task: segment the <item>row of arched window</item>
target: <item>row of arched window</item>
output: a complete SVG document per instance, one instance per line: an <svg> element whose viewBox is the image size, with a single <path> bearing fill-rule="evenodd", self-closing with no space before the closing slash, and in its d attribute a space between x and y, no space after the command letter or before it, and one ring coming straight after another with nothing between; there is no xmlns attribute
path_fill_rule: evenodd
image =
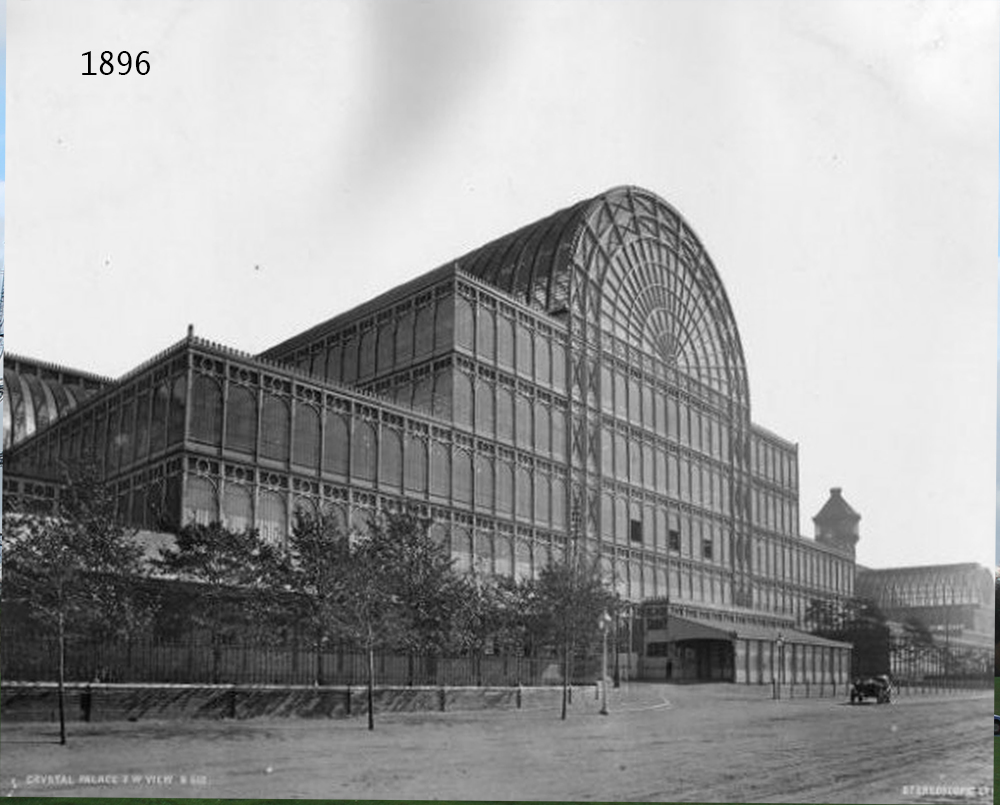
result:
<svg viewBox="0 0 1000 805"><path fill-rule="evenodd" d="M601 470L604 477L645 489L722 513L728 512L731 506L729 474L716 466L667 451L663 446L650 442L641 442L631 439L622 433L601 427L600 456Z"/></svg>
<svg viewBox="0 0 1000 805"><path fill-rule="evenodd" d="M780 447L755 436L751 440L751 469L754 474L763 479L780 486L792 489L797 488L796 467L796 457L790 449Z"/></svg>
<svg viewBox="0 0 1000 805"><path fill-rule="evenodd" d="M460 295L455 297L455 321L454 338L455 346L477 356L481 361L517 375L522 378L563 393L566 389L566 351L562 342L550 332L535 332L524 322L517 319L515 314L481 304L474 304Z"/></svg>
<svg viewBox="0 0 1000 805"><path fill-rule="evenodd" d="M715 413L700 408L681 398L666 394L659 388L654 388L644 379L617 369L601 366L601 412L617 419L723 461L729 461L731 449L731 427Z"/></svg>
<svg viewBox="0 0 1000 805"><path fill-rule="evenodd" d="M464 371L456 369L454 387L454 420L456 424L472 428L477 434L516 446L559 461L565 460L567 447L567 417L563 409L542 399L533 399L507 386L482 378L474 379Z"/></svg>
<svg viewBox="0 0 1000 805"><path fill-rule="evenodd" d="M760 528L796 537L798 533L798 511L794 499L778 495L768 490L753 489L752 502L752 522Z"/></svg>
<svg viewBox="0 0 1000 805"><path fill-rule="evenodd" d="M187 381L183 375L161 382L132 396L112 400L106 405L91 407L65 420L57 421L19 455L19 465L27 471L34 470L50 474L57 471L60 464L69 464L82 460L96 460L107 475L111 476L184 440Z"/></svg>
<svg viewBox="0 0 1000 805"><path fill-rule="evenodd" d="M354 384L405 368L430 357L436 352L453 349L454 306L452 297L444 297L436 300L429 299L396 315L383 317L380 322L343 334L337 339L302 350L293 361L298 368L332 382Z"/></svg>

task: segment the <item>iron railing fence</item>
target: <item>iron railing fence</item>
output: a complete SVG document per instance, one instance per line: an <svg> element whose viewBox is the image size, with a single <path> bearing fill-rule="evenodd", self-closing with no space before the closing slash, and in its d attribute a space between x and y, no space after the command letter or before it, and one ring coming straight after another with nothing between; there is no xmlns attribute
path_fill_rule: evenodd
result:
<svg viewBox="0 0 1000 805"><path fill-rule="evenodd" d="M127 642L69 641L66 646L66 682L279 685L364 685L367 681L368 658L366 652L348 647L330 647L320 653L310 646L226 645L203 642L170 642L144 639ZM494 654L450 656L377 652L375 656L375 679L378 686L530 686L562 684L561 663L557 657L530 657ZM53 637L24 635L4 635L0 641L0 679L11 682L55 682L58 677L58 642ZM571 667L571 681L577 684L592 684L599 678L601 657L575 657Z"/></svg>

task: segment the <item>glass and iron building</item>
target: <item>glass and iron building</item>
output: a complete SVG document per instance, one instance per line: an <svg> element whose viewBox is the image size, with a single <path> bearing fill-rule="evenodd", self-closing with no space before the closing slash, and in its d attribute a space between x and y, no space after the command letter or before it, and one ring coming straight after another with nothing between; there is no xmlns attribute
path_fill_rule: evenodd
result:
<svg viewBox="0 0 1000 805"><path fill-rule="evenodd" d="M274 542L285 540L295 509L329 512L346 527L361 526L376 509L415 506L433 520L434 534L449 546L459 568L528 578L575 541L600 556L608 578L643 618L643 603L653 613L641 666L647 674L701 677L768 683L783 670L785 680L846 681L849 647L799 631L811 600L841 600L854 594L854 541L818 531L816 540L799 535L798 445L752 422L749 377L736 321L716 266L690 225L677 210L647 190L625 186L589 198L497 240L254 356L198 338L193 333L115 381L8 356L7 392L12 403L5 491L23 493L57 480L62 464L93 455L118 491L121 513L138 528L220 519L233 529L254 527Z"/></svg>

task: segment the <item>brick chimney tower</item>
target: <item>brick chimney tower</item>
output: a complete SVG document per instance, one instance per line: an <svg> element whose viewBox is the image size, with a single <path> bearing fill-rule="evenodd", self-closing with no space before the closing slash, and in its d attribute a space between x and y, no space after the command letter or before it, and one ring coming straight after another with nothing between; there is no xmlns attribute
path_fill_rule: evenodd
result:
<svg viewBox="0 0 1000 805"><path fill-rule="evenodd" d="M841 487L835 487L830 489L830 497L818 513L813 518L816 542L839 550L854 559L856 546L859 539L859 524L861 516L843 499Z"/></svg>

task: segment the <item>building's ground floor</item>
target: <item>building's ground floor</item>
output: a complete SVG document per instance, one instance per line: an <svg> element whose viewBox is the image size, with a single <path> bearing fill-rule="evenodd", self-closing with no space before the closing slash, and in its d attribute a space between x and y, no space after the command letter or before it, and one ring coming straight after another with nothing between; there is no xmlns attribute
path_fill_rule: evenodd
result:
<svg viewBox="0 0 1000 805"><path fill-rule="evenodd" d="M673 681L721 681L748 684L846 684L850 679L852 645L821 638L789 628L715 620L708 622L669 614L653 624L657 628L645 629L642 650L638 663L638 676L643 679Z"/></svg>

